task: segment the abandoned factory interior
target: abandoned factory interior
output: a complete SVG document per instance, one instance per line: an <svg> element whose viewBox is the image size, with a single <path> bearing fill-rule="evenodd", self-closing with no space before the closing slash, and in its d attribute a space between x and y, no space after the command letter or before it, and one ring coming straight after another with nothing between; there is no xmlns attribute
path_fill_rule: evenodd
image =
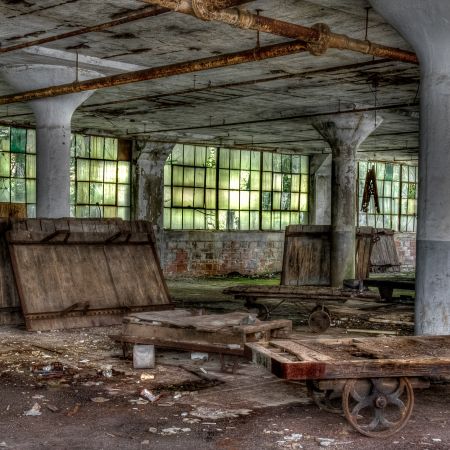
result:
<svg viewBox="0 0 450 450"><path fill-rule="evenodd" d="M450 6L449 0L0 0L0 448L22 450L53 449L282 450L304 449L445 450L450 448Z"/></svg>

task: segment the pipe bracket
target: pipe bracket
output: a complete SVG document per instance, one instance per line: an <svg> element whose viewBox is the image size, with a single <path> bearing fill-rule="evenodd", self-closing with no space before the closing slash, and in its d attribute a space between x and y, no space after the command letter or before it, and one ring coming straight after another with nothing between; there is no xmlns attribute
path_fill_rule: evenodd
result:
<svg viewBox="0 0 450 450"><path fill-rule="evenodd" d="M319 56L324 54L327 51L331 37L331 32L330 28L327 24L321 23L316 23L311 28L318 31L319 34L318 39L313 42L309 42L307 47L310 53L315 56Z"/></svg>

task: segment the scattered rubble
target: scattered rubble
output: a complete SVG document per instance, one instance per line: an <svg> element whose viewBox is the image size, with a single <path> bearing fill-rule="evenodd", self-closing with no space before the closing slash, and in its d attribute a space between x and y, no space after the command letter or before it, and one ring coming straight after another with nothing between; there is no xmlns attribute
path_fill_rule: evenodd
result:
<svg viewBox="0 0 450 450"><path fill-rule="evenodd" d="M193 416L204 419L208 419L217 420L227 418L236 418L240 416L245 416L250 414L253 410L245 409L222 409L210 407L206 407L200 406L189 413Z"/></svg>
<svg viewBox="0 0 450 450"><path fill-rule="evenodd" d="M38 416L42 415L41 408L41 406L37 403L35 403L31 409L25 412L24 413L25 416Z"/></svg>

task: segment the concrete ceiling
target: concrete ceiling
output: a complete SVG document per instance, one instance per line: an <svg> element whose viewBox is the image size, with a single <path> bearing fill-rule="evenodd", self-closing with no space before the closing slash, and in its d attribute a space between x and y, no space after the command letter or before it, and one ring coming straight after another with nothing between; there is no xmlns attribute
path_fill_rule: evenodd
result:
<svg viewBox="0 0 450 450"><path fill-rule="evenodd" d="M419 68L410 64L380 60L362 54L331 49L323 56L318 57L305 53L207 71L99 90L77 110L73 118L73 128L87 132L101 132L126 137L144 137L152 140L249 147L260 149L300 152L306 154L329 151L327 146L310 124L315 115L377 107L384 119L383 123L361 148L361 156L405 159L418 157L418 104ZM253 48L256 43L256 32L232 28L225 24L205 22L189 16L171 12L117 26L101 32L89 33L17 51L0 54L0 65L44 63L73 67L75 79L76 52L80 67L96 70L106 75L181 62ZM122 14L150 7L141 1L125 0L5 0L0 2L0 44L4 47L113 20ZM327 23L333 31L364 40L367 0L257 0L245 6L250 10L262 10L265 16L310 26L319 22ZM368 37L371 41L408 50L410 46L373 10L369 11ZM0 122L33 125L34 117L26 104L13 104L0 107ZM287 40L275 36L261 34L261 46ZM0 81L0 96L15 91ZM375 93L373 85L374 80L378 85Z"/></svg>

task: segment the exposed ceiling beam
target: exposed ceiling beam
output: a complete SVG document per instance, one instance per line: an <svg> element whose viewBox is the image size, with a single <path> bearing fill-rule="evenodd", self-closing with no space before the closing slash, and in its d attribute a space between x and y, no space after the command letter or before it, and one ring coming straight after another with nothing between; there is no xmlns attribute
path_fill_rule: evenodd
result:
<svg viewBox="0 0 450 450"><path fill-rule="evenodd" d="M111 105L141 101L155 100L166 97L171 97L179 95L183 95L201 92L210 92L219 89L223 89L254 85L281 80L303 78L313 75L317 75L341 71L342 70L351 70L381 65L392 61L388 59L380 59L376 60L372 59L364 62L336 66L300 72L255 79L239 81L214 85L210 84L206 86L181 90L158 94L127 98L100 103L96 103L86 104L80 107L79 110L87 110L91 108L106 106Z"/></svg>
<svg viewBox="0 0 450 450"><path fill-rule="evenodd" d="M316 117L325 116L329 116L341 114L348 114L362 112L397 110L402 109L400 108L414 107L420 104L415 102L413 103L406 103L386 105L381 105L363 108L354 108L321 112L310 114L304 114L272 118L251 120L238 122L234 122L185 127L165 129L151 130L147 132L148 134L155 133L196 130L216 128L227 128L237 126L256 124L303 119L304 120L308 120Z"/></svg>

